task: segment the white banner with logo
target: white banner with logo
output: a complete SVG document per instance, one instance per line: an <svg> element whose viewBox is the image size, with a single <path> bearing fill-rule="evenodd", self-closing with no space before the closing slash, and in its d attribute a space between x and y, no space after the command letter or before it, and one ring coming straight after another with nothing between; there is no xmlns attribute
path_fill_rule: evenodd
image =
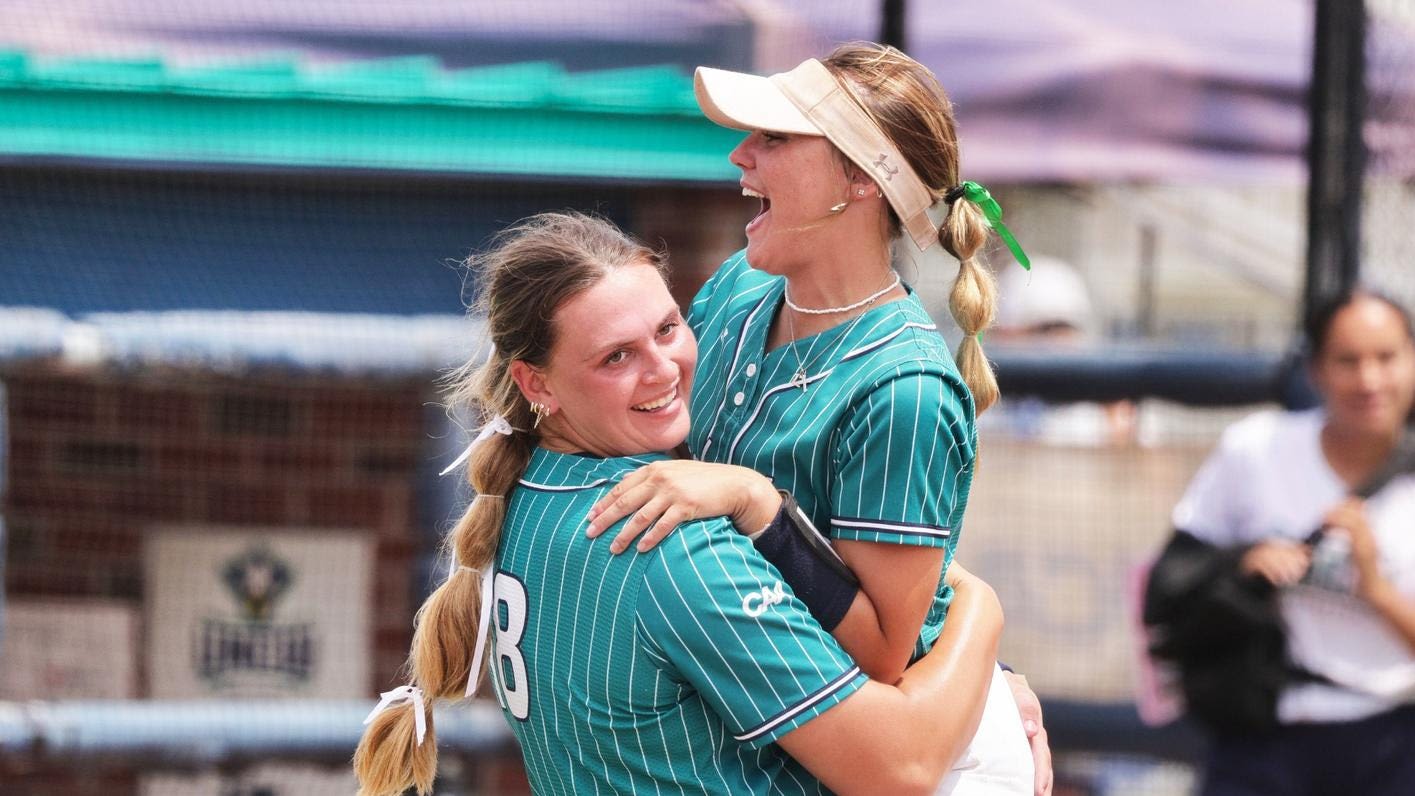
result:
<svg viewBox="0 0 1415 796"><path fill-rule="evenodd" d="M368 533L183 527L151 531L145 551L148 681L152 698L273 697L360 698L370 689L373 540Z"/></svg>

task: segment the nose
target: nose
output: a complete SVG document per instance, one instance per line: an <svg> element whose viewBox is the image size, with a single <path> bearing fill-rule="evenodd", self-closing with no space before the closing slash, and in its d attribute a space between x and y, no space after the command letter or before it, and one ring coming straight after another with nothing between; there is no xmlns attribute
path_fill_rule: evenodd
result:
<svg viewBox="0 0 1415 796"><path fill-rule="evenodd" d="M654 346L652 353L652 360L644 371L643 381L647 384L663 384L670 383L679 376L679 366L672 356L672 348L665 346Z"/></svg>
<svg viewBox="0 0 1415 796"><path fill-rule="evenodd" d="M1382 381L1383 373L1382 363L1371 357L1364 357L1357 366L1357 379L1359 387L1366 391L1373 391L1379 388Z"/></svg>
<svg viewBox="0 0 1415 796"><path fill-rule="evenodd" d="M752 147L752 143L756 137L755 133L747 135L729 154L729 161L735 166L744 170L750 169L753 162L750 152Z"/></svg>

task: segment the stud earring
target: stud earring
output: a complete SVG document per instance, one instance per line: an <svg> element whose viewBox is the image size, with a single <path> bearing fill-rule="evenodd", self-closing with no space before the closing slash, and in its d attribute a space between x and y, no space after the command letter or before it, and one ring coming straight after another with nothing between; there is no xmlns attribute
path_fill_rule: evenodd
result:
<svg viewBox="0 0 1415 796"><path fill-rule="evenodd" d="M861 188L857 190L857 194L860 198L865 196L865 189Z"/></svg>

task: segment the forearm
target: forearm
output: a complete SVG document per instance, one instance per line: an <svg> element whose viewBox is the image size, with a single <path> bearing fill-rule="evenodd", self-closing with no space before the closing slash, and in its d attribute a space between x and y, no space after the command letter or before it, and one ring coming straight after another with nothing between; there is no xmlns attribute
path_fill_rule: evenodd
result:
<svg viewBox="0 0 1415 796"><path fill-rule="evenodd" d="M907 667L918 633L917 628L909 637L891 638L880 617L870 596L862 589L857 594L846 615L832 633L845 650L873 680L889 684L897 683Z"/></svg>
<svg viewBox="0 0 1415 796"><path fill-rule="evenodd" d="M1001 625L1001 608L988 585L972 578L966 585L960 584L946 625L932 652L908 670L896 687L871 681L840 704L780 739L782 747L837 793L932 793L976 733L989 687Z"/></svg>
<svg viewBox="0 0 1415 796"><path fill-rule="evenodd" d="M996 594L987 583L975 577L968 576L959 580L943 631L928 654L906 670L898 685L899 690L908 697L921 717L929 720L942 766L945 772L963 752L975 734L980 723L994 671L1003 625L1003 612ZM945 700L951 708L946 712L929 711L929 704L936 705Z"/></svg>
<svg viewBox="0 0 1415 796"><path fill-rule="evenodd" d="M906 760L919 764L923 778L938 782L969 745L980 723L994 669L1002 625L1002 610L990 586L974 578L958 590L943 631L931 651L903 673L891 695L896 703L889 711L872 744L864 744L861 751L867 772L876 764L883 766Z"/></svg>

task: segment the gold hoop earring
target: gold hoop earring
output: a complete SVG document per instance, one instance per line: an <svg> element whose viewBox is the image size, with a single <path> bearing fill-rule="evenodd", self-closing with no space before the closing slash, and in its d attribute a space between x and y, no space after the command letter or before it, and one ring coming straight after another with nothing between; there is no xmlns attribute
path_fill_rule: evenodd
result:
<svg viewBox="0 0 1415 796"><path fill-rule="evenodd" d="M544 417L549 414L549 409L545 405L535 402L530 402L530 408L534 416L533 427L537 429Z"/></svg>

